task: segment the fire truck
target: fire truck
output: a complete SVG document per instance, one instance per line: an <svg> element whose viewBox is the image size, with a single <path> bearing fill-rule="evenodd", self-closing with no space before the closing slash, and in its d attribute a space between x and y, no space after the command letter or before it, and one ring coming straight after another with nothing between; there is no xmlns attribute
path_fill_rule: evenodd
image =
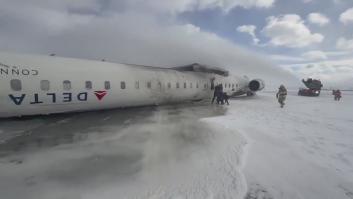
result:
<svg viewBox="0 0 353 199"><path fill-rule="evenodd" d="M308 88L300 88L298 92L298 95L301 96L319 96L321 91L321 89L323 86L320 80L309 78L306 80L302 79L303 84Z"/></svg>

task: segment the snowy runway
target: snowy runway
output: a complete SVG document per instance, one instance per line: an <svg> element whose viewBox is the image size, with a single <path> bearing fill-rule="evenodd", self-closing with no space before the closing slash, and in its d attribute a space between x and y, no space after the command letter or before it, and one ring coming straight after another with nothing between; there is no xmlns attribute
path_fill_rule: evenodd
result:
<svg viewBox="0 0 353 199"><path fill-rule="evenodd" d="M219 106L200 105L183 105L98 112L35 118L27 120L12 120L2 121L1 128L5 133L2 137L3 142L0 146L1 155L0 160L0 191L3 198L59 199L64 198L124 198L223 198L242 197L246 191L246 183L240 169L242 150L245 144L245 140L240 134L218 125L204 121L200 118L215 117L226 114L226 108Z"/></svg>
<svg viewBox="0 0 353 199"><path fill-rule="evenodd" d="M50 199L73 198L235 198L342 198L353 199L353 95L344 94L342 102L334 102L331 96L325 93L319 98L299 97L293 94L288 97L285 109L280 109L274 98L274 93L262 93L252 98L241 98L231 101L231 106L224 107L204 104L171 106L85 113L32 118L24 120L0 120L0 188L1 198L7 199L22 198Z"/></svg>
<svg viewBox="0 0 353 199"><path fill-rule="evenodd" d="M228 122L225 124L231 124L231 128L236 128L247 137L249 142L247 159L244 171L249 187L248 198L348 198L353 198L353 120L353 96L348 93L341 102L335 102L328 93L323 93L320 98L301 97L294 95L289 95L285 109L280 109L274 98L274 94L267 93L258 96L257 100L232 102L239 106L231 109L227 115Z"/></svg>

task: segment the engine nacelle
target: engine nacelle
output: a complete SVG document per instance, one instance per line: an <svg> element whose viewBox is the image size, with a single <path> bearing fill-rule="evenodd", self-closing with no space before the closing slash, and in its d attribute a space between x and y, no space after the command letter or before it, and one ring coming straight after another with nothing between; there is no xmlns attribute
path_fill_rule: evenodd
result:
<svg viewBox="0 0 353 199"><path fill-rule="evenodd" d="M255 92L260 91L263 89L264 89L265 85L264 81L260 79L253 79L255 80L251 80L248 85L248 87L251 92Z"/></svg>

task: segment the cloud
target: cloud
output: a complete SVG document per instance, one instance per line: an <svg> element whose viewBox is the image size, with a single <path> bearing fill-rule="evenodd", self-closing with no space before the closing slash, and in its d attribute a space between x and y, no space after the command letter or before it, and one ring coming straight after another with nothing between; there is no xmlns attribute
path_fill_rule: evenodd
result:
<svg viewBox="0 0 353 199"><path fill-rule="evenodd" d="M256 30L256 26L252 25L241 25L243 26L239 26L237 29L238 32L245 33L249 34L251 36L253 40L253 44L256 45L258 44L260 40L257 37L255 32Z"/></svg>
<svg viewBox="0 0 353 199"><path fill-rule="evenodd" d="M346 25L350 23L353 23L353 8L351 8L347 10L340 15L340 21L344 24Z"/></svg>
<svg viewBox="0 0 353 199"><path fill-rule="evenodd" d="M243 49L231 42L212 33L204 31L199 27L188 23L182 23L172 16L153 12L141 12L140 8L130 8L126 5L121 5L119 10L117 5L108 5L98 4L94 6L77 6L73 9L68 5L53 6L43 1L43 6L33 0L33 4L26 2L27 6L21 6L20 1L14 0L0 8L3 17L0 21L0 45L2 51L8 51L47 54L55 53L59 56L93 59L98 60L104 59L111 62L151 65L166 67L170 67L198 62L204 64L223 67L239 74L247 74L251 77L257 77L264 78L268 85L277 81L295 81L292 75L276 67L263 56ZM274 76L284 79L278 80ZM14 2L18 3L15 7Z"/></svg>
<svg viewBox="0 0 353 199"><path fill-rule="evenodd" d="M323 60L327 59L327 56L325 52L321 51L311 51L307 52L302 55L305 59L312 60Z"/></svg>
<svg viewBox="0 0 353 199"><path fill-rule="evenodd" d="M227 12L236 7L250 8L254 7L261 8L268 8L272 6L275 2L275 0L198 0L200 1L190 0L194 2L196 8L199 9L219 8Z"/></svg>
<svg viewBox="0 0 353 199"><path fill-rule="evenodd" d="M352 79L353 71L353 59L343 59L339 60L332 60L316 62L312 62L300 64L295 64L284 66L288 68L293 71L293 73L297 74L299 78L303 78L310 77L320 79L324 85L325 88L334 88L349 89L353 89L353 77Z"/></svg>
<svg viewBox="0 0 353 199"><path fill-rule="evenodd" d="M307 18L310 23L315 24L320 26L324 26L328 24L329 22L330 24L330 19L328 18L324 15L320 13L310 13Z"/></svg>
<svg viewBox="0 0 353 199"><path fill-rule="evenodd" d="M353 53L353 52L345 51L320 51L317 50L313 51L309 51L300 55L301 56L293 56L282 54L275 54L269 55L271 59L279 63L283 64L294 63L298 64L301 63L305 63L311 61L333 60L339 60L346 59L352 57Z"/></svg>
<svg viewBox="0 0 353 199"><path fill-rule="evenodd" d="M212 9L219 9L224 12L228 12L234 8L238 7L247 8L245 9L254 8L267 8L272 7L276 0L179 0L175 1L157 0L122 0L119 2L119 6L122 1L124 5L128 7L128 9L138 9L146 11L162 12L167 13L179 13L187 11L201 10Z"/></svg>
<svg viewBox="0 0 353 199"><path fill-rule="evenodd" d="M301 57L292 56L277 54L272 54L274 55L270 55L270 58L275 61L280 62L287 62L285 63L292 62L300 62L305 61L305 59Z"/></svg>
<svg viewBox="0 0 353 199"><path fill-rule="evenodd" d="M343 37L342 37L338 39L336 43L336 48L342 50L353 50L353 38L351 39L347 39Z"/></svg>
<svg viewBox="0 0 353 199"><path fill-rule="evenodd" d="M277 17L273 16L267 18L267 24L262 31L264 35L270 38L269 44L276 46L283 46L287 47L296 48L308 46L317 43L321 43L325 37L323 35L316 33L311 33L311 32L299 15L293 14L289 14L283 15Z"/></svg>

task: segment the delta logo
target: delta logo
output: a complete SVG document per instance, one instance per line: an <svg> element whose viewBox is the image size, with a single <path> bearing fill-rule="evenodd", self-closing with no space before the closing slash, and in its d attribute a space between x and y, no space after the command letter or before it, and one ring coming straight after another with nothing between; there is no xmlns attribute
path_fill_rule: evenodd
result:
<svg viewBox="0 0 353 199"><path fill-rule="evenodd" d="M107 91L95 91L94 93L98 100L100 101L107 95Z"/></svg>
<svg viewBox="0 0 353 199"><path fill-rule="evenodd" d="M43 93L25 94L10 94L8 95L10 100L16 105L29 104L33 105L38 104L55 104L60 103L81 102L87 102L89 97L89 93L85 92L77 93L64 92L66 93L49 93L41 94ZM102 101L104 98L109 93L106 91L94 91L94 93L93 93L99 101Z"/></svg>

